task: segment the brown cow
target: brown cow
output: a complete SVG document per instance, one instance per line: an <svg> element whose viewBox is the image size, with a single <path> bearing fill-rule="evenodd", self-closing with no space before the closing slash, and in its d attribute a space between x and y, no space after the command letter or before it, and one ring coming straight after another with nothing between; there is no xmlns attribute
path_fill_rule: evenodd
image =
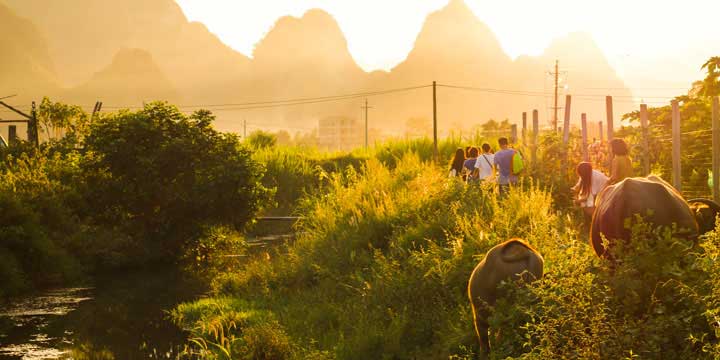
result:
<svg viewBox="0 0 720 360"><path fill-rule="evenodd" d="M519 239L512 239L491 248L483 260L477 265L469 279L468 294L472 307L476 332L480 342L481 355L485 356L489 353L488 319L490 312L489 306L493 306L496 302L498 285L504 280L511 279L516 280L522 278L526 281L542 278L544 259L535 249L525 242Z"/></svg>
<svg viewBox="0 0 720 360"><path fill-rule="evenodd" d="M699 229L699 233L702 234L706 233L715 229L716 219L720 211L720 205L708 199L701 199L694 199L688 200L688 203L695 216Z"/></svg>
<svg viewBox="0 0 720 360"><path fill-rule="evenodd" d="M630 217L639 214L647 220L658 226L668 226L677 225L678 232L674 236L693 238L698 236L698 227L693 213L684 199L672 186L658 177L652 175L645 178L628 178L614 185L610 185L599 194L596 203L596 209L591 223L590 238L591 244L597 255L601 257L608 257L607 250L603 247L601 233L609 240L617 239L630 240L630 229L625 227L625 220Z"/></svg>

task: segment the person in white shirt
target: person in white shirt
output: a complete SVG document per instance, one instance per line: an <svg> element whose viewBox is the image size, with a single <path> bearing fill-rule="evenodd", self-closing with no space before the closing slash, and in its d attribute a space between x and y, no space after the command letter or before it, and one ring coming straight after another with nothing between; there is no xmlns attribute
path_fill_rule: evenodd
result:
<svg viewBox="0 0 720 360"><path fill-rule="evenodd" d="M577 184L571 189L576 193L577 197L574 201L576 205L580 206L588 217L592 217L595 207L595 198L607 185L609 178L600 171L592 169L591 163L587 162L582 162L577 165L576 171L579 177Z"/></svg>
<svg viewBox="0 0 720 360"><path fill-rule="evenodd" d="M492 164L494 163L494 155L491 148L489 144L485 143L481 146L483 153L478 156L475 163L475 168L474 177L482 181L486 181L491 179L494 173L494 168Z"/></svg>

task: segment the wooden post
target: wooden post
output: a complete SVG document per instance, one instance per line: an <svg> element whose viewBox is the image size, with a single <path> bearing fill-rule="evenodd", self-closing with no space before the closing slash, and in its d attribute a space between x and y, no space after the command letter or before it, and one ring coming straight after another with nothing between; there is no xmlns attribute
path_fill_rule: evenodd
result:
<svg viewBox="0 0 720 360"><path fill-rule="evenodd" d="M527 144L526 134L527 124L527 112L523 112L522 115L522 128L521 133L523 146Z"/></svg>
<svg viewBox="0 0 720 360"><path fill-rule="evenodd" d="M712 103L712 155L712 179L713 183L712 190L714 201L720 203L720 97L714 97Z"/></svg>
<svg viewBox="0 0 720 360"><path fill-rule="evenodd" d="M606 103L607 125L607 141L609 142L614 139L613 106L613 101L612 96L606 96Z"/></svg>
<svg viewBox="0 0 720 360"><path fill-rule="evenodd" d="M563 142L566 146L567 145L569 141L570 122L571 108L571 95L566 95L565 107L563 127Z"/></svg>
<svg viewBox="0 0 720 360"><path fill-rule="evenodd" d="M517 124L512 124L511 127L510 142L511 144L515 144L517 140Z"/></svg>
<svg viewBox="0 0 720 360"><path fill-rule="evenodd" d="M643 171L643 176L649 175L650 171L650 165L649 142L648 121L647 104L641 104L640 107L641 134L642 138L641 143L643 151L642 159Z"/></svg>
<svg viewBox="0 0 720 360"><path fill-rule="evenodd" d="M31 118L28 124L28 132L32 132L32 141L36 147L39 147L39 129L37 118L36 104L34 100L31 105Z"/></svg>
<svg viewBox="0 0 720 360"><path fill-rule="evenodd" d="M437 133L437 110L436 87L436 81L433 81L433 138L433 154L435 163L439 162L438 144Z"/></svg>
<svg viewBox="0 0 720 360"><path fill-rule="evenodd" d="M581 116L581 131L582 141L581 145L582 147L583 161L589 161L588 145L587 122L587 118L586 113L582 113Z"/></svg>
<svg viewBox="0 0 720 360"><path fill-rule="evenodd" d="M672 111L672 183L678 192L682 192L681 167L681 150L680 117L678 101L674 99L671 103Z"/></svg>
<svg viewBox="0 0 720 360"><path fill-rule="evenodd" d="M599 123L598 121L599 131L599 139L600 143L603 143L604 141L604 132L603 123L601 120Z"/></svg>
<svg viewBox="0 0 720 360"><path fill-rule="evenodd" d="M8 145L11 145L17 142L17 130L16 125L9 125L8 128Z"/></svg>
<svg viewBox="0 0 720 360"><path fill-rule="evenodd" d="M532 134L532 152L531 161L534 167L535 166L537 158L538 137L539 127L539 121L538 110L533 110L532 119L533 123Z"/></svg>

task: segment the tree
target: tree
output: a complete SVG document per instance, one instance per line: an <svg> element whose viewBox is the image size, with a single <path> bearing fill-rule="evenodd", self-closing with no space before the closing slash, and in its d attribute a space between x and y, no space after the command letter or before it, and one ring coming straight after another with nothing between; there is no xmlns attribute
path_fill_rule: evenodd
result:
<svg viewBox="0 0 720 360"><path fill-rule="evenodd" d="M720 95L720 56L710 57L700 68L707 71L707 75L703 81L702 95L707 96L716 96Z"/></svg>
<svg viewBox="0 0 720 360"><path fill-rule="evenodd" d="M68 129L72 131L80 130L87 124L87 113L84 112L81 107L73 105L69 105L57 102L52 102L49 98L44 97L38 109L38 121L41 126L41 130L45 133L48 139L59 137L61 129Z"/></svg>
<svg viewBox="0 0 720 360"><path fill-rule="evenodd" d="M422 117L414 117L407 120L405 125L406 131L406 135L410 137L421 137L430 136L432 133L432 121L426 118Z"/></svg>
<svg viewBox="0 0 720 360"><path fill-rule="evenodd" d="M252 160L250 150L241 144L237 136L217 132L211 126L214 117L207 111L199 111L188 117L179 112L178 108L162 103L151 103L138 112L123 111L101 119L92 125L85 139L86 154L81 166L86 177L86 198L88 215L94 217L98 223L123 229L136 241L133 245L151 258L177 259L188 247L194 246L203 230L209 226L230 226L240 229L253 218L261 203L267 196L267 190L259 184L262 172L260 165Z"/></svg>
<svg viewBox="0 0 720 360"><path fill-rule="evenodd" d="M276 141L277 144L289 146L290 145L292 145L292 138L289 132L285 130L280 130L275 133Z"/></svg>
<svg viewBox="0 0 720 360"><path fill-rule="evenodd" d="M264 148L273 147L277 144L277 137L271 133L260 130L257 130L250 134L246 140L249 145L253 148L258 149Z"/></svg>

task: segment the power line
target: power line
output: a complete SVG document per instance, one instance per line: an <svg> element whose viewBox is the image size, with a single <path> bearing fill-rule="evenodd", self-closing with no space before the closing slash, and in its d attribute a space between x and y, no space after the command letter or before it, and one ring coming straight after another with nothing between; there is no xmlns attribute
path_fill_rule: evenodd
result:
<svg viewBox="0 0 720 360"><path fill-rule="evenodd" d="M424 85L422 86L417 86L376 91L368 92L362 92L340 95L323 96L319 97L290 99L282 100L274 100L240 103L210 104L182 105L176 107L180 108L222 108L220 110L237 110L263 108L277 107L299 105L337 101L388 94L393 93L409 91L429 87L432 85ZM123 109L138 108L142 108L135 106L128 107L116 106L105 107L108 108L119 108Z"/></svg>

